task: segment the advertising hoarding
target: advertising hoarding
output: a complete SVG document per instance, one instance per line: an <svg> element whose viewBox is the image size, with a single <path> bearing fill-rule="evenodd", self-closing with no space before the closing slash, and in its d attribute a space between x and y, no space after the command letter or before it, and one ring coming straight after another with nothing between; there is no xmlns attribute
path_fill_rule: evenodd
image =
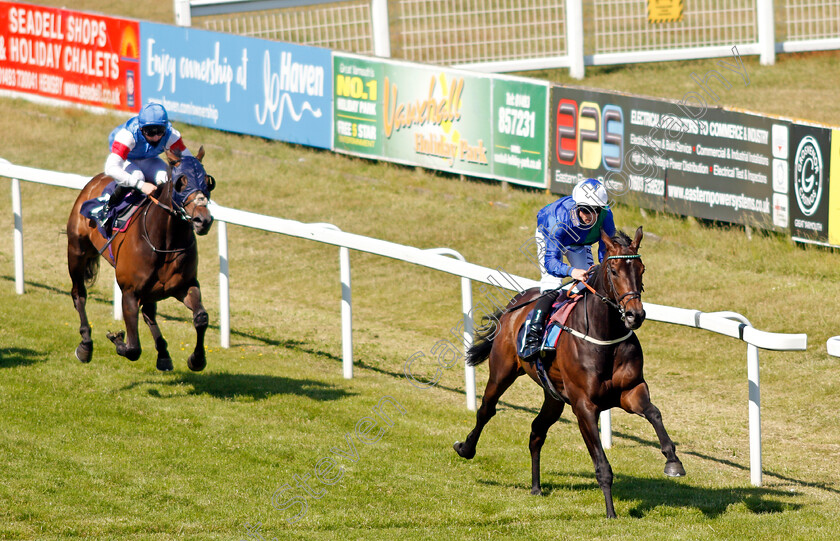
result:
<svg viewBox="0 0 840 541"><path fill-rule="evenodd" d="M159 24L142 22L140 26L142 54L141 79L145 101L162 103L173 118L193 124L317 147L332 148L332 78L331 51L324 49Z"/></svg>
<svg viewBox="0 0 840 541"><path fill-rule="evenodd" d="M823 243L829 243L829 215L831 148L831 130L823 127L793 123L791 126L789 144L790 167L789 182L791 226L791 234L795 240Z"/></svg>
<svg viewBox="0 0 840 541"><path fill-rule="evenodd" d="M140 54L139 47L139 27L137 21L19 3L0 1L0 90L33 95L90 106L134 112L138 111L141 104L139 73Z"/></svg>
<svg viewBox="0 0 840 541"><path fill-rule="evenodd" d="M546 143L547 123L548 85L520 79L513 79L497 77L492 80L493 144L493 171L496 178L534 187L545 188L546 184L547 148Z"/></svg>
<svg viewBox="0 0 840 541"><path fill-rule="evenodd" d="M374 158L384 157L384 141L380 111L382 107L381 86L384 80L385 65L378 60L335 53L333 60L333 70L335 95L333 100L334 112L334 150Z"/></svg>
<svg viewBox="0 0 840 541"><path fill-rule="evenodd" d="M548 84L509 77L491 76L458 70L371 58L342 53L334 53L334 139L336 151L376 158L448 172L509 181L536 187L545 187L546 145L545 139Z"/></svg>
<svg viewBox="0 0 840 541"><path fill-rule="evenodd" d="M551 94L549 147L551 152L549 176L551 191L567 195L578 181L590 177L605 181L612 197L620 202L697 217L750 225L767 229L785 230L788 226L787 215L780 199L785 199L784 159L773 157L773 137L786 134L788 122L735 111L687 106L682 103L564 87L553 87ZM780 206L774 213L774 201Z"/></svg>

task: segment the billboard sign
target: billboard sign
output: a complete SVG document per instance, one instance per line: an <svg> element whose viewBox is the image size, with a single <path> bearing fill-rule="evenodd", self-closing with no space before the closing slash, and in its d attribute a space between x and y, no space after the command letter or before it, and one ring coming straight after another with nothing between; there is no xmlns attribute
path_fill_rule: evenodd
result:
<svg viewBox="0 0 840 541"><path fill-rule="evenodd" d="M91 106L135 112L139 110L141 100L139 78L140 51L139 46L139 27L137 21L19 3L0 1L0 90L26 94Z"/></svg>
<svg viewBox="0 0 840 541"><path fill-rule="evenodd" d="M193 124L317 147L331 148L332 79L331 51L324 49L159 24L144 22L140 24L143 60L140 73L145 102L162 103L172 117Z"/></svg>
<svg viewBox="0 0 840 541"><path fill-rule="evenodd" d="M568 194L577 181L590 177L605 181L613 199L630 204L692 216L779 230L787 228L786 205L779 200L786 200L786 183L773 175L784 174L784 159L774 159L772 144L774 136L787 133L788 122L718 108L710 109L686 106L681 103L564 87L554 87L551 94L549 147L551 155L549 175L551 192Z"/></svg>
<svg viewBox="0 0 840 541"><path fill-rule="evenodd" d="M791 231L793 239L823 243L829 242L829 216L831 145L831 130L827 128L793 123L791 127L789 145L789 182Z"/></svg>

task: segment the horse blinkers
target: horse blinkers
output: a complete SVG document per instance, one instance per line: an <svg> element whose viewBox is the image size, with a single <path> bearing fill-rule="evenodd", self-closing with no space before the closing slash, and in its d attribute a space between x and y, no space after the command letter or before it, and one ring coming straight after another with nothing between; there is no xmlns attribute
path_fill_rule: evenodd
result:
<svg viewBox="0 0 840 541"><path fill-rule="evenodd" d="M195 186L195 181L193 184L193 191L184 197L177 197L173 198L183 201L180 205L186 215L185 218L192 223L194 230L197 235L207 235L213 222L213 218L207 206L209 202L209 192L215 188L215 178L209 175L205 174L205 180L207 193ZM173 188L177 194L181 194L188 189L191 183L186 174L178 174L173 181Z"/></svg>

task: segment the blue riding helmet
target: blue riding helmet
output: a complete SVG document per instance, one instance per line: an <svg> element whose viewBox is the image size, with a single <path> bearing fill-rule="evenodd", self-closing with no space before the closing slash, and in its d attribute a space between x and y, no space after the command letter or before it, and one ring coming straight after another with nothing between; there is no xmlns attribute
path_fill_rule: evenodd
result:
<svg viewBox="0 0 840 541"><path fill-rule="evenodd" d="M162 105L155 103L150 103L143 107L143 108L138 115L139 126L142 128L146 126L151 126L156 125L165 127L168 123L168 115L165 109Z"/></svg>

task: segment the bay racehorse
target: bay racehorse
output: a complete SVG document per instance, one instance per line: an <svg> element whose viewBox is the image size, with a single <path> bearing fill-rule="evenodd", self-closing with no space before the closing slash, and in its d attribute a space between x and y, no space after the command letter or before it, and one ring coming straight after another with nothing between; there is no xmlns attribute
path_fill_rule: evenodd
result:
<svg viewBox="0 0 840 541"><path fill-rule="evenodd" d="M173 296L192 310L197 337L195 347L187 362L190 370L201 371L206 365L204 337L208 324L208 315L202 304L199 283L197 279L198 255L195 236L208 234L213 220L207 205L216 180L207 175L201 161L205 153L202 147L195 156L178 156L168 151L169 181L160 185L154 195L147 198L136 212L123 232L115 232L110 244L97 229L95 221L80 214L81 203L98 197L113 179L102 172L90 180L77 198L67 224L69 273L72 281L72 300L80 318L81 341L74 354L83 364L91 361L93 350L90 325L86 313L87 288L94 282L98 272L100 252L115 269L116 280L122 292L122 307L126 332L108 333L107 337L115 344L117 354L133 361L141 356L141 347L138 336L138 319L140 311L153 336L157 353L157 368L162 371L172 370L173 364L156 320L157 302Z"/></svg>
<svg viewBox="0 0 840 541"><path fill-rule="evenodd" d="M553 356L544 363L550 386L544 386L544 400L541 410L532 423L529 443L532 479L531 494L540 495L540 453L549 428L559 419L566 403L570 405L594 465L596 478L605 498L607 518L616 518L611 491L613 474L600 441L598 429L599 414L614 407L645 417L652 425L659 439L661 451L666 458L665 475L683 476L685 471L675 452L675 446L664 428L659 409L650 402L649 390L643 374L643 356L640 342L633 331L641 326L645 316L641 299L643 266L638 249L644 233L639 226L632 241L621 231L611 238L601 231L601 239L606 243L606 255L601 265L593 269L582 298L569 315ZM455 451L463 458L473 459L482 429L495 413L498 399L520 375L527 374L540 385L540 378L534 365L517 357L517 333L540 294L538 289L530 289L514 297L505 309L497 311L479 331L467 355L467 364L474 366L489 358L489 378L477 416L476 425L464 442L455 442Z"/></svg>

